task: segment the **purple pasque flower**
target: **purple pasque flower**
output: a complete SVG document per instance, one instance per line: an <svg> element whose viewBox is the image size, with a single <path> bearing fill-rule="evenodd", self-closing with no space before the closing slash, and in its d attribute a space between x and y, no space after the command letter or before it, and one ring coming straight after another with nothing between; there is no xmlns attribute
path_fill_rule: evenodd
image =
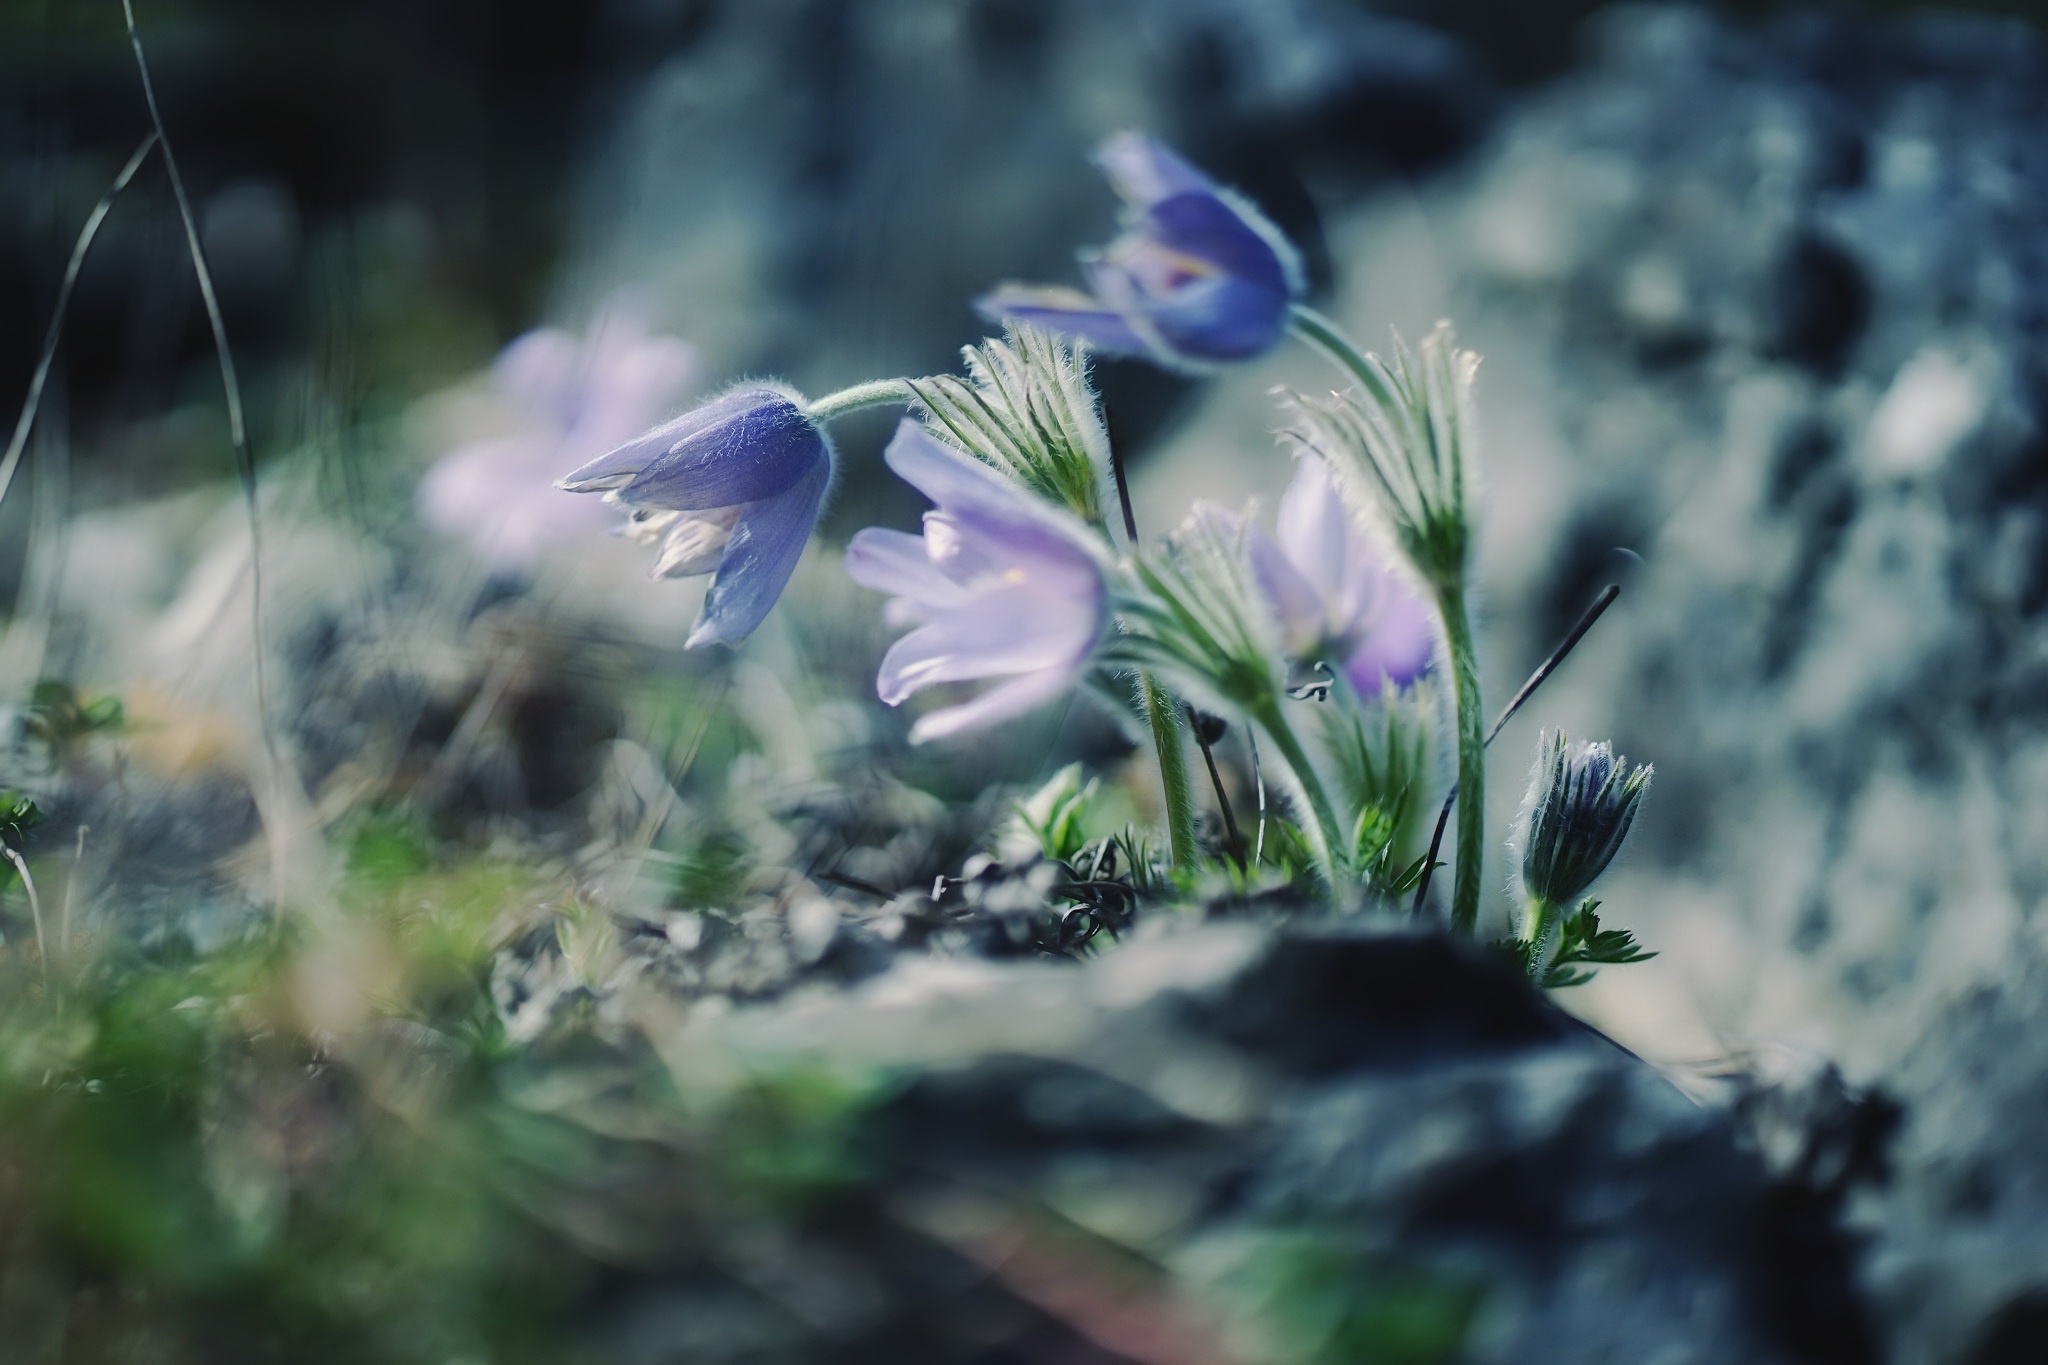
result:
<svg viewBox="0 0 2048 1365"><path fill-rule="evenodd" d="M424 477L417 494L421 516L438 533L467 540L494 570L526 569L554 543L614 528L618 515L600 504L562 499L553 484L562 469L612 448L658 420L695 382L699 363L694 349L676 338L651 332L633 302L614 300L584 337L555 327L531 331L511 342L494 361L488 407L469 416L501 431L450 448Z"/></svg>
<svg viewBox="0 0 2048 1365"><path fill-rule="evenodd" d="M976 302L988 318L1024 321L1079 337L1105 352L1142 355L1173 368L1197 370L1255 358L1273 347L1286 331L1291 306L1302 296L1304 285L1298 255L1277 228L1245 200L1215 185L1171 150L1141 133L1125 132L1109 139L1097 153L1098 162L1129 207L1125 233L1107 248L1081 256L1093 294L1069 288L1003 285Z"/></svg>
<svg viewBox="0 0 2048 1365"><path fill-rule="evenodd" d="M1384 682L1406 687L1428 670L1436 644L1435 622L1429 607L1395 571L1341 498L1329 467L1319 456L1303 455L1278 507L1276 538L1255 525L1247 527L1247 547L1254 576L1275 610L1288 654L1299 661L1323 661L1342 669L1359 696L1377 696Z"/></svg>
<svg viewBox="0 0 2048 1365"><path fill-rule="evenodd" d="M885 618L893 625L914 627L887 651L877 676L877 695L891 707L932 684L1003 679L971 700L923 715L910 732L913 743L943 737L1025 712L1063 693L1083 671L1108 618L1108 594L1099 550L1083 525L978 460L932 439L912 421L904 420L885 453L890 468L937 504L924 516L922 536L871 527L856 534L846 553L847 570L857 583L891 595Z"/></svg>
<svg viewBox="0 0 2048 1365"><path fill-rule="evenodd" d="M686 647L741 641L758 627L786 585L815 525L834 473L833 451L825 432L810 416L800 395L778 386L747 384L731 390L585 464L560 480L558 487L576 493L602 492L630 512L627 534L660 545L655 577L716 574Z"/></svg>

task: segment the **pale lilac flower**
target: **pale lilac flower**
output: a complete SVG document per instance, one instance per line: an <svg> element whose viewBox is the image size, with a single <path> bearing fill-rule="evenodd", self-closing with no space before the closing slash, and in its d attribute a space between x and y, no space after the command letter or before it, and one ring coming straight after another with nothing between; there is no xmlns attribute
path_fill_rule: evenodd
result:
<svg viewBox="0 0 2048 1365"><path fill-rule="evenodd" d="M985 679L1004 679L972 700L922 716L911 732L913 743L945 736L1025 712L1065 692L1081 674L1105 626L1109 607L1103 569L1086 528L983 463L936 441L906 419L885 452L890 468L937 504L924 518L922 537L873 527L859 532L847 548L846 567L857 583L893 596L885 617L893 626L915 626L888 650L877 677L878 696L892 707L926 686Z"/></svg>
<svg viewBox="0 0 2048 1365"><path fill-rule="evenodd" d="M1081 256L1093 294L1069 288L1004 285L977 301L977 308L990 318L1025 321L1079 337L1106 352L1147 356L1172 368L1195 369L1252 359L1271 349L1285 335L1291 307L1303 294L1304 282L1297 254L1278 229L1245 200L1215 185L1168 148L1141 133L1128 132L1109 139L1097 154L1098 162L1128 206L1125 234L1105 249Z"/></svg>
<svg viewBox="0 0 2048 1365"><path fill-rule="evenodd" d="M631 513L628 534L660 545L654 576L679 577L716 572L700 616L685 646L739 642L759 626L787 583L816 522L834 473L831 442L795 393L779 387L743 385L633 439L562 478L558 487L576 493L602 492Z"/></svg>
<svg viewBox="0 0 2048 1365"><path fill-rule="evenodd" d="M1307 662L1322 660L1343 671L1360 696L1377 696L1384 682L1405 687L1428 669L1436 643L1432 612L1403 579L1389 568L1379 549L1341 499L1327 464L1317 456L1303 455L1277 510L1277 539L1256 526L1247 527L1247 545L1254 574L1276 612L1289 656Z"/></svg>
<svg viewBox="0 0 2048 1365"><path fill-rule="evenodd" d="M561 498L553 485L561 470L610 449L658 420L693 384L698 368L696 354L684 341L650 332L631 304L614 303L584 338L552 327L529 332L507 345L490 371L496 420L510 429L451 448L428 473L417 492L421 515L436 532L468 540L493 569L527 569L550 545L582 535L596 535L618 525L617 513L598 504Z"/></svg>

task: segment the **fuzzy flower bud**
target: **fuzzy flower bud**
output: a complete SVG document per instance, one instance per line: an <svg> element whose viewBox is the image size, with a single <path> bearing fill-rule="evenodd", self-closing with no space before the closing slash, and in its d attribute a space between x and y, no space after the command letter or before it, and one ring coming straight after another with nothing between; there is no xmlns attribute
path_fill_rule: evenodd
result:
<svg viewBox="0 0 2048 1365"><path fill-rule="evenodd" d="M1408 560L1418 578L1437 593L1461 591L1469 558L1471 520L1468 503L1475 472L1476 427L1472 399L1479 357L1457 347L1450 325L1441 323L1412 355L1396 336L1391 363L1370 355L1359 357L1360 389L1314 398L1296 398L1297 421L1285 434L1299 449L1326 457L1355 504L1379 521L1392 545Z"/></svg>
<svg viewBox="0 0 2048 1365"><path fill-rule="evenodd" d="M1108 438L1088 376L1086 351L1078 344L1026 323L1011 323L1004 338L963 349L967 377L939 376L905 382L917 401L924 430L935 439L978 458L1054 504L1063 506L1090 525L1102 522L1110 458Z"/></svg>
<svg viewBox="0 0 2048 1365"><path fill-rule="evenodd" d="M1631 766L1605 742L1570 742L1561 731L1545 731L1539 742L1539 752L1518 826L1523 890L1535 920L1572 907L1608 867L1624 842L1651 781L1652 765Z"/></svg>

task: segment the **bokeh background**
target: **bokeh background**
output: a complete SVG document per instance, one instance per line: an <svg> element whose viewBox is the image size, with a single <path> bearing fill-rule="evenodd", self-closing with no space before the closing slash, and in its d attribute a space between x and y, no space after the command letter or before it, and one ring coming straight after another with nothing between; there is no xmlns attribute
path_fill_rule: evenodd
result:
<svg viewBox="0 0 2048 1365"><path fill-rule="evenodd" d="M648 582L632 546L587 536L503 565L421 513L420 480L505 406L484 375L502 346L537 326L583 331L623 305L694 352L674 406L742 375L779 374L810 394L879 376L944 371L983 331L967 300L998 279L1069 279L1074 248L1111 233L1115 206L1085 156L1110 131L1147 128L1254 198L1305 248L1317 302L1367 340L1450 317L1483 356L1482 660L1490 696L1505 697L1606 582L1622 599L1505 738L1493 792L1504 829L1538 725L1603 736L1658 769L1654 798L1605 900L1661 956L1578 991L1570 1007L1704 1095L1723 1072L1802 1075L1829 1063L1905 1105L1894 1183L1853 1210L1885 1359L2017 1361L2048 1338L2048 1016L2040 909L2048 878L2048 22L2039 5L1695 6L1337 0L456 0L316 6L168 0L139 7L170 133L193 194L247 396L264 519L268 673L293 789L265 794L249 631L248 543L213 353L167 181L153 164L116 206L81 277L29 459L0 512L0 681L11 698L49 675L121 696L136 724L118 783L54 808L108 842L78 894L111 933L215 944L259 911L263 839L305 831L305 884L319 884L341 814L400 792L451 841L525 841L567 859L646 823L644 762L690 769L654 831L714 885L732 790L914 806L895 828L831 836L842 873L891 892L957 865L995 819L991 782L1034 783L1072 756L1121 772L1129 742L1101 715L1050 715L946 753L915 751L860 691L883 642L872 601L837 577L834 546L862 524L909 524L917 503L882 473L883 414L842 424L842 487L788 604L738 659L682 656L698 588ZM148 126L117 3L0 0L0 397L25 392L76 229ZM1273 499L1285 482L1269 389L1319 383L1314 357L1290 351L1203 384L1118 361L1097 372L1147 529L1172 525L1192 497ZM706 697L749 716L755 742L693 728ZM653 913L678 902L633 866L613 891Z"/></svg>

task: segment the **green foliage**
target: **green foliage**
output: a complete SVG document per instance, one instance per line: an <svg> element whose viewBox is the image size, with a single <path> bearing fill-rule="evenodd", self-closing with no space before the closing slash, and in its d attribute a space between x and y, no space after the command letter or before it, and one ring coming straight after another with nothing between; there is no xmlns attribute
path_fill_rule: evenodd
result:
<svg viewBox="0 0 2048 1365"><path fill-rule="evenodd" d="M739 753L758 746L759 742L747 720L732 704L726 680L662 674L654 674L638 681L628 698L628 733L634 736L679 784L694 781L715 789Z"/></svg>
<svg viewBox="0 0 2048 1365"><path fill-rule="evenodd" d="M1166 862L1159 854L1150 831L1136 825L1126 824L1112 839L1128 879L1139 898L1156 898L1170 895L1174 889Z"/></svg>
<svg viewBox="0 0 2048 1365"><path fill-rule="evenodd" d="M880 1073L860 1073L816 1067L795 1066L759 1073L721 1102L710 1117L716 1135L713 1144L722 1188L785 1215L799 1215L862 1184L872 1174L873 1162L866 1136L868 1122L877 1105L896 1090L894 1081Z"/></svg>
<svg viewBox="0 0 2048 1365"><path fill-rule="evenodd" d="M1275 1365L1447 1365L1459 1358L1484 1297L1483 1287L1470 1278L1364 1251L1337 1233L1312 1227L1263 1230L1235 1249L1221 1280L1226 1302L1240 1314L1262 1360Z"/></svg>
<svg viewBox="0 0 2048 1365"><path fill-rule="evenodd" d="M1372 900L1391 901L1411 893L1423 873L1427 855L1403 857L1414 844L1421 792L1430 779L1428 732L1422 701L1417 693L1404 696L1389 684L1379 697L1366 702L1343 691L1318 708L1325 749L1330 756L1337 792L1354 815L1349 862Z"/></svg>
<svg viewBox="0 0 2048 1365"><path fill-rule="evenodd" d="M54 765L71 762L83 744L92 737L117 734L126 729L126 709L119 698L110 694L88 695L66 680L44 678L35 684L23 716L27 734L45 747Z"/></svg>
<svg viewBox="0 0 2048 1365"><path fill-rule="evenodd" d="M1556 951L1542 971L1539 984L1551 990L1580 985L1592 979L1596 967L1604 965L1622 965L1654 959L1657 953L1644 951L1629 930L1601 928L1597 910L1601 902L1588 899L1560 924ZM1533 975L1537 974L1534 959L1538 947L1524 938L1507 939L1500 945Z"/></svg>
<svg viewBox="0 0 2048 1365"><path fill-rule="evenodd" d="M672 903L682 908L728 912L744 892L755 870L753 850L745 839L730 830L712 829L701 832L691 846L668 861Z"/></svg>
<svg viewBox="0 0 2048 1365"><path fill-rule="evenodd" d="M1016 804L1013 825L1045 858L1065 864L1074 861L1089 840L1090 817L1101 788L1099 779L1085 778L1079 762L1064 767L1035 792Z"/></svg>
<svg viewBox="0 0 2048 1365"><path fill-rule="evenodd" d="M0 838L17 844L31 830L42 822L44 816L34 801L19 792L8 789L0 789Z"/></svg>
<svg viewBox="0 0 2048 1365"><path fill-rule="evenodd" d="M53 1003L11 984L0 1012L0 1166L36 1176L0 1187L0 1223L10 1228L9 1265L37 1265L51 1314L62 1320L78 1295L96 1296L106 1310L88 1315L76 1359L136 1358L107 1344L122 1336L150 1341L149 1360L191 1362L264 1357L320 1362L548 1359L522 1344L563 1288L545 1270L549 1243L506 1195L520 1182L574 1172L569 1148L541 1131L561 1125L512 1105L495 1062L449 1035L362 1035L344 1066L295 1025L288 1001L322 958L313 943L273 931L196 962L105 963L70 983Z"/></svg>
<svg viewBox="0 0 2048 1365"><path fill-rule="evenodd" d="M352 882L362 887L385 891L429 870L436 844L426 820L416 813L401 807L367 808L355 813L336 830L336 838L343 850L345 871Z"/></svg>

